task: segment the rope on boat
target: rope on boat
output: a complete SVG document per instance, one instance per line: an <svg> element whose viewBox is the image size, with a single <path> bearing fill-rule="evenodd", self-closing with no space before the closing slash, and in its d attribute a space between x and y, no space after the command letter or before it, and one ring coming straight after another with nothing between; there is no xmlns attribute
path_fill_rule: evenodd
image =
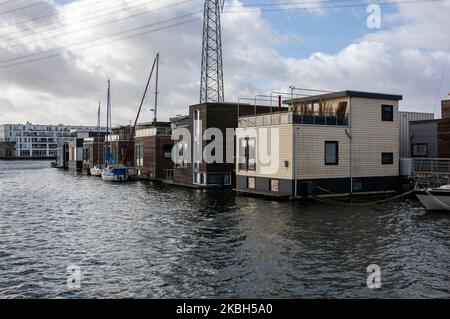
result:
<svg viewBox="0 0 450 319"><path fill-rule="evenodd" d="M313 200L314 199L320 202L324 202L330 204L341 204L353 206L370 206L384 203L397 200L408 196L413 193L414 193L414 189L410 191L406 192L386 199L369 202L361 203L347 203L340 201L329 199L327 199L321 198L317 196L313 196ZM330 194L337 194L323 188L316 186L317 189L321 190Z"/></svg>

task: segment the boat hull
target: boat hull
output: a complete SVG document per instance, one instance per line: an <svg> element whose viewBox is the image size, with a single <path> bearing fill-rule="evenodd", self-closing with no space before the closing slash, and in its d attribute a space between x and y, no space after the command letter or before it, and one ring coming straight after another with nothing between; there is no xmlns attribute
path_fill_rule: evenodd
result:
<svg viewBox="0 0 450 319"><path fill-rule="evenodd" d="M126 168L109 168L102 171L102 179L107 182L123 182L127 181L129 177L128 172Z"/></svg>
<svg viewBox="0 0 450 319"><path fill-rule="evenodd" d="M124 182L128 180L128 176L127 174L119 175L114 174L102 173L102 179L107 182Z"/></svg>
<svg viewBox="0 0 450 319"><path fill-rule="evenodd" d="M96 176L100 177L102 176L102 172L103 170L99 168L91 168L90 171L90 175L92 176Z"/></svg>
<svg viewBox="0 0 450 319"><path fill-rule="evenodd" d="M427 210L432 211L450 211L450 191L437 191L433 190L427 191L423 190L419 190L414 192L415 193L420 202L424 205Z"/></svg>

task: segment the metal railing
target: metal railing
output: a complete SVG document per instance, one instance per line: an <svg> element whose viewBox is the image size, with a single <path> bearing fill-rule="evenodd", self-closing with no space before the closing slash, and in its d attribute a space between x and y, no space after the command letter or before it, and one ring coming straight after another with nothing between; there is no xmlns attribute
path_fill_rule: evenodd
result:
<svg viewBox="0 0 450 319"><path fill-rule="evenodd" d="M413 161L413 171L415 174L420 173L433 173L450 174L450 159L444 159L422 158L414 158Z"/></svg>
<svg viewBox="0 0 450 319"><path fill-rule="evenodd" d="M292 112L278 112L280 113L264 114L249 116L243 116L239 118L239 127L243 128L248 127L271 126L269 125L289 124L318 125L341 126L347 126L349 123L349 119L348 114L335 114L331 115L323 114L318 112L314 113L300 114Z"/></svg>
<svg viewBox="0 0 450 319"><path fill-rule="evenodd" d="M169 181L173 181L174 173L174 169L165 169L164 172L164 180Z"/></svg>

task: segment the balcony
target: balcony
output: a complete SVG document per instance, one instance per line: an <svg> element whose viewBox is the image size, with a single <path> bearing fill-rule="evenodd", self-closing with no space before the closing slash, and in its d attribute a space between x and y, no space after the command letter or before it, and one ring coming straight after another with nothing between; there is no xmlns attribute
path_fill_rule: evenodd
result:
<svg viewBox="0 0 450 319"><path fill-rule="evenodd" d="M348 126L349 122L348 114L327 114L316 112L312 113L300 114L292 112L280 112L282 113L264 114L249 116L244 116L239 118L239 128L252 127L267 126L285 124L314 125L339 126Z"/></svg>

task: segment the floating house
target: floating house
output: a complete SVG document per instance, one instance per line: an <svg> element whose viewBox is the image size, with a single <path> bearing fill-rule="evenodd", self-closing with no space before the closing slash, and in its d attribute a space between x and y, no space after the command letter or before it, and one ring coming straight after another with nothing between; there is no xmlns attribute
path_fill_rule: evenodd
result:
<svg viewBox="0 0 450 319"><path fill-rule="evenodd" d="M86 170L86 172L96 165L105 163L106 158L105 151L105 144L106 132L100 132L93 135L95 136L88 137L83 139L83 157L84 165L83 165Z"/></svg>
<svg viewBox="0 0 450 319"><path fill-rule="evenodd" d="M69 167L69 145L70 137L65 137L63 138L59 138L57 142L57 153L56 164L56 168L63 169L68 169Z"/></svg>
<svg viewBox="0 0 450 319"><path fill-rule="evenodd" d="M70 133L70 138L66 141L61 141L61 148L58 148L57 168L59 166L58 161L62 160L62 163L64 163L65 150L66 144L68 149L68 159L67 164L69 171L74 172L72 173L82 172L85 167L86 162L85 161L89 158L85 152L84 143L86 139L92 139L90 138L98 139L98 132L88 129L73 129ZM104 137L106 135L103 128L101 133Z"/></svg>
<svg viewBox="0 0 450 319"><path fill-rule="evenodd" d="M410 153L409 157L416 158L431 158L450 159L450 100L444 100L441 102L442 112L442 119L412 121L409 126L410 144Z"/></svg>
<svg viewBox="0 0 450 319"><path fill-rule="evenodd" d="M0 141L0 159L13 159L15 158L16 150L16 142L14 141Z"/></svg>
<svg viewBox="0 0 450 319"><path fill-rule="evenodd" d="M173 169L173 163L171 155L173 144L171 138L171 122L159 122L148 127L138 129L136 132L135 141L135 166L137 170L137 177L152 180L162 180L167 178Z"/></svg>
<svg viewBox="0 0 450 319"><path fill-rule="evenodd" d="M410 123L415 121L432 120L435 118L433 113L415 112L411 112L401 111L400 114L400 159L406 159L411 157L411 142Z"/></svg>
<svg viewBox="0 0 450 319"><path fill-rule="evenodd" d="M167 182L178 185L198 188L219 187L234 187L235 183L235 162L234 145L235 141L234 130L237 128L239 115L247 115L257 113L269 113L271 108L266 106L257 106L248 104L230 103L203 103L190 106L189 121L185 118L175 119L176 121L181 120L185 128L189 130L191 137L191 151L189 160L181 163L175 163L173 175ZM222 153L222 158L216 161L210 162L203 157L205 147L214 140L217 136L205 136L205 132L212 127L219 131L223 138L222 149L215 152ZM175 125L182 126L179 122L173 124Z"/></svg>
<svg viewBox="0 0 450 319"><path fill-rule="evenodd" d="M130 124L125 126L119 126L113 127L111 131L111 135L107 136L107 153L106 156L109 161L108 154L111 155L115 162L125 163L129 166L134 166L134 140L130 141L130 137L132 133L133 128Z"/></svg>
<svg viewBox="0 0 450 319"><path fill-rule="evenodd" d="M183 157L184 153L188 152L189 143L184 142L176 154L175 158L173 158L174 166L172 170L167 170L164 179L167 183L185 186L192 186L192 164L191 160L184 160ZM192 123L191 119L189 115L180 115L170 119L172 132L174 132L178 129L184 129L190 132L192 127ZM173 141L174 144L181 143L179 136L173 136L174 140Z"/></svg>
<svg viewBox="0 0 450 319"><path fill-rule="evenodd" d="M352 91L343 91L287 100L289 111L280 113L245 116L240 116L236 150L238 159L236 167L237 181L236 189L238 193L264 195L276 197L304 197L316 195L332 195L394 191L399 188L399 102L403 96L397 95Z"/></svg>

